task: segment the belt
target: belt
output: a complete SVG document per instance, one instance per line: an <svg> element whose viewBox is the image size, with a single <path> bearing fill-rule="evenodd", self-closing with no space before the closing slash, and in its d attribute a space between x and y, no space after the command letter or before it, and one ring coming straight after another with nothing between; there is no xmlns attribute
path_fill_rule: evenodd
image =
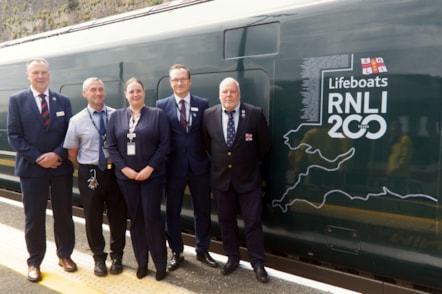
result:
<svg viewBox="0 0 442 294"><path fill-rule="evenodd" d="M99 171L98 165L88 164L80 164L81 167L89 168L94 169L98 169ZM105 170L110 170L114 168L114 165L112 163L108 163L105 168Z"/></svg>

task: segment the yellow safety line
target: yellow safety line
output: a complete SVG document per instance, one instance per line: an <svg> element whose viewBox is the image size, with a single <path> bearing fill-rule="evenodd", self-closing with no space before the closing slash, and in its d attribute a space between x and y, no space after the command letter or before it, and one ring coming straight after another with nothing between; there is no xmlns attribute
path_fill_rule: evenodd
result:
<svg viewBox="0 0 442 294"><path fill-rule="evenodd" d="M75 250L71 258L77 263L78 271L74 273L66 273L58 264L58 259L55 254L56 251L54 243L48 241L46 253L44 260L40 268L42 272L42 281L39 282L40 285L61 293L85 293L89 294L100 293L105 293L109 294L114 293L148 293L193 293L186 289L167 283L167 279L159 282L155 280L154 275L151 271L147 277L140 280L136 278L135 271L127 268L119 275L109 275L105 277L96 277L93 273L93 267L94 265L92 256ZM23 279L26 279L27 269L26 261L27 255L23 232L19 230L0 224L0 256L3 265L23 275Z"/></svg>

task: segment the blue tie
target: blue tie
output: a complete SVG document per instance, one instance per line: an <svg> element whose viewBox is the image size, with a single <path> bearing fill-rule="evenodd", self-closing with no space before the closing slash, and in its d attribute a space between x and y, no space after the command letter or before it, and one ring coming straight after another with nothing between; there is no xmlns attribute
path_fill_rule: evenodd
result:
<svg viewBox="0 0 442 294"><path fill-rule="evenodd" d="M235 127L233 115L235 112L235 110L231 111L229 111L225 110L225 113L229 115L227 126L227 139L226 141L228 149L229 147L230 149L233 144L233 143L235 136Z"/></svg>
<svg viewBox="0 0 442 294"><path fill-rule="evenodd" d="M100 127L99 129L100 139L99 158L98 167L101 171L105 170L106 164L106 160L103 149L104 143L104 139L106 132L103 114L104 112L105 111L101 111L100 114Z"/></svg>

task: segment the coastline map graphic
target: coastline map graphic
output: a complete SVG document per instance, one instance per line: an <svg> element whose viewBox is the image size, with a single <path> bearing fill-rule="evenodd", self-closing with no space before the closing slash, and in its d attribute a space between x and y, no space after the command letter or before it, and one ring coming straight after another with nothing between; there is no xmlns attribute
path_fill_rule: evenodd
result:
<svg viewBox="0 0 442 294"><path fill-rule="evenodd" d="M305 167L295 176L293 184L288 187L279 199L272 200L272 208L278 208L285 213L297 202L307 203L316 209L321 209L332 195L340 195L346 197L351 200L356 200L367 201L374 197L385 196L396 197L401 199L414 198L422 198L434 202L438 202L437 198L429 195L418 193L403 194L396 191L392 188L384 185L380 186L378 191L368 192L362 195L355 195L342 189L331 189L323 193L321 202L313 201L309 199L298 197L296 192L291 192L300 187L302 181L308 177L312 172L320 170L329 173L333 173L338 172L345 163L354 157L357 151L355 147L350 147L334 157L326 156L321 150L316 147L304 142L297 142L293 144L292 137L296 136L302 127L324 127L323 123L324 87L325 75L331 73L352 72L354 67L354 56L349 54L342 55L307 58L302 65L303 91L301 92L303 108L301 111L301 118L302 122L294 129L290 130L283 135L284 143L290 151L302 152L309 156L314 156L319 159L324 164L312 163ZM387 67L382 57L374 58L361 58L362 75L368 75L387 72Z"/></svg>

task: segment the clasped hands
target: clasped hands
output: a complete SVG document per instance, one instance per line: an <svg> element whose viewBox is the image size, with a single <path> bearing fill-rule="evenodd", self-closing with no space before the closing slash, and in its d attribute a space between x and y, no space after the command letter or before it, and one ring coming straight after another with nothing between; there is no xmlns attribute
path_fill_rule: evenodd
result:
<svg viewBox="0 0 442 294"><path fill-rule="evenodd" d="M152 167L148 166L147 166L138 172L133 169L129 167L125 167L121 170L124 175L128 178L137 181L142 181L146 180L150 177L154 170Z"/></svg>
<svg viewBox="0 0 442 294"><path fill-rule="evenodd" d="M61 160L60 156L53 152L46 152L48 153L44 153L37 158L36 163L42 167L45 168L55 168L59 167L62 163L62 158Z"/></svg>

